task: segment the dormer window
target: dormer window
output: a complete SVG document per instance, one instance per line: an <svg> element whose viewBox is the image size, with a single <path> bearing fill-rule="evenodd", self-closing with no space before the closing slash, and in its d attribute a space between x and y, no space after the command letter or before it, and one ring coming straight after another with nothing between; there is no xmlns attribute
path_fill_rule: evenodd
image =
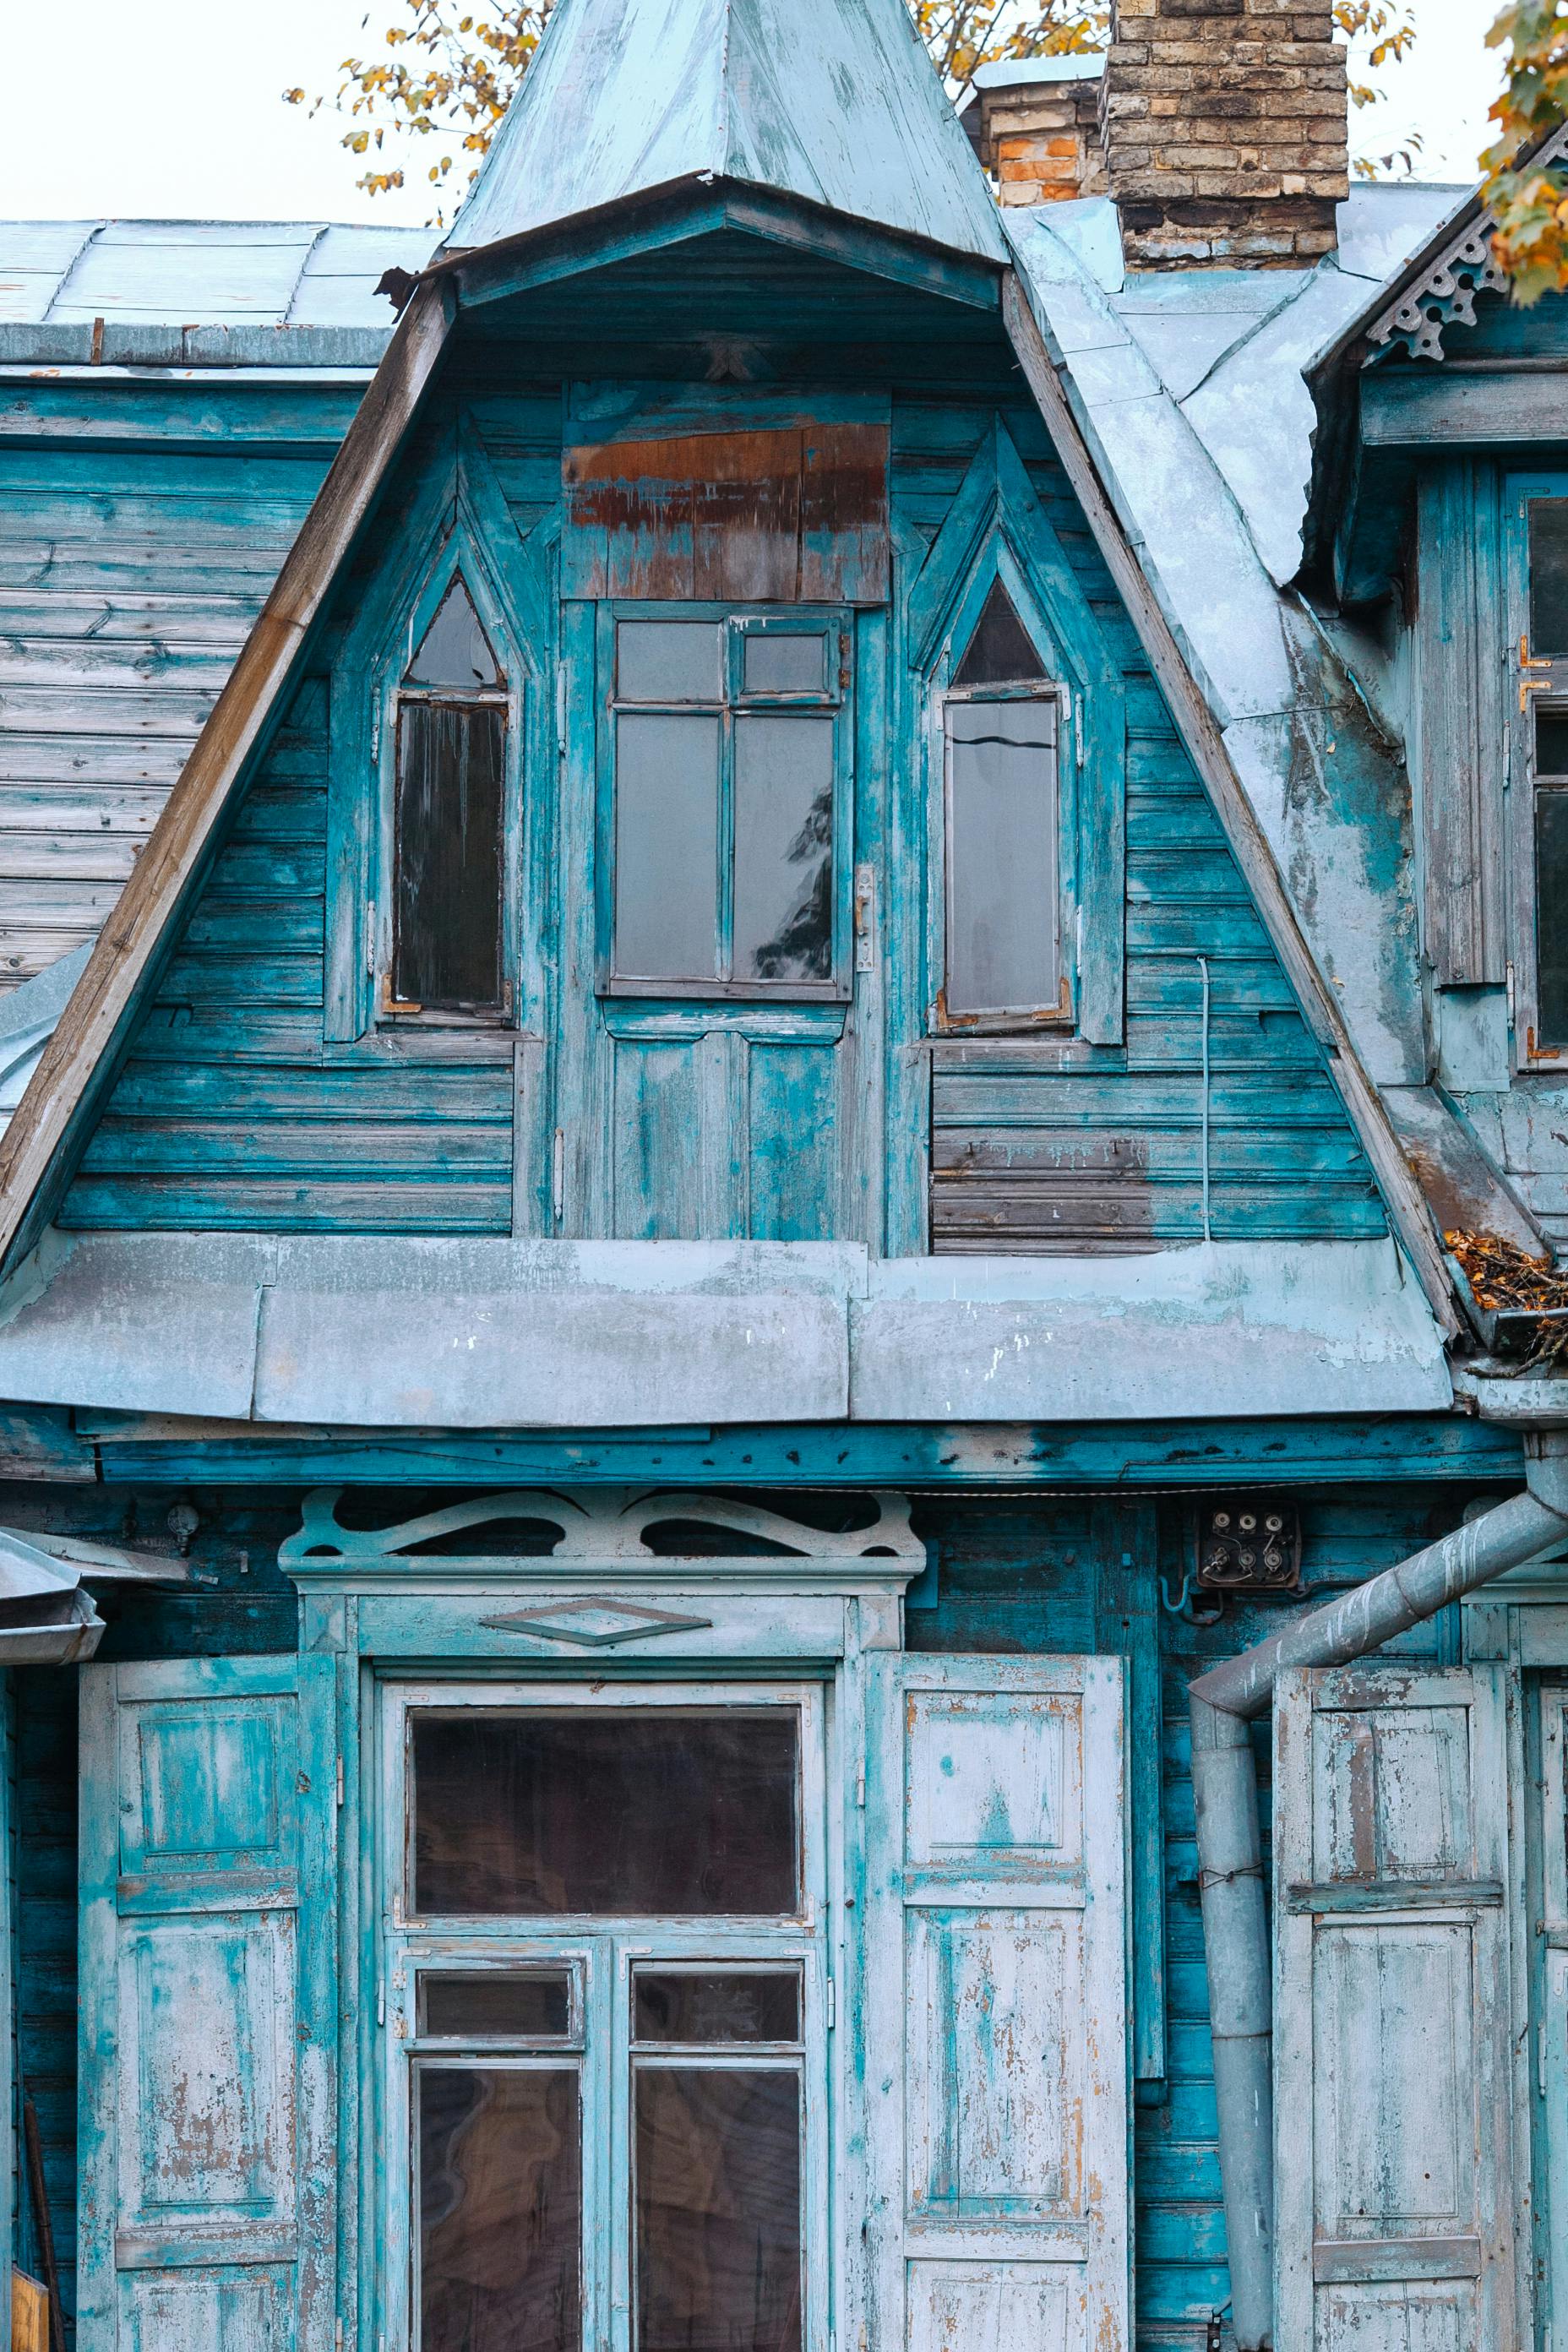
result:
<svg viewBox="0 0 1568 2352"><path fill-rule="evenodd" d="M609 623L611 801L602 843L613 872L605 987L611 993L805 998L843 993L847 924L844 625L838 615L795 611L786 617L618 606Z"/></svg>
<svg viewBox="0 0 1568 2352"><path fill-rule="evenodd" d="M397 695L391 956L387 1011L497 1015L509 1009L503 948L503 841L508 687L463 578L455 574L402 679Z"/></svg>
<svg viewBox="0 0 1568 2352"><path fill-rule="evenodd" d="M970 641L952 676L943 709L945 760L945 978L940 1007L952 1025L1058 1019L1068 1012L1061 939L1058 863L1058 698L1007 591L999 578L993 583Z"/></svg>

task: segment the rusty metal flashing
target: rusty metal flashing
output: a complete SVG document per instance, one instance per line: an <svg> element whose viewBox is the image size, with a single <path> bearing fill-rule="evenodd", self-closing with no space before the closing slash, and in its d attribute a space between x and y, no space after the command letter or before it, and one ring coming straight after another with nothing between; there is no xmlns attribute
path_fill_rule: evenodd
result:
<svg viewBox="0 0 1568 2352"><path fill-rule="evenodd" d="M1440 1329L1452 1341L1464 1328L1426 1200L1403 1152L1382 1099L1362 1066L1343 1016L1307 944L1274 856L1236 772L1216 719L1196 683L1110 501L1016 273L1009 270L1003 284L1004 323L1032 394L1190 756L1203 782L1258 912L1373 1171L1393 1227Z"/></svg>
<svg viewBox="0 0 1568 2352"><path fill-rule="evenodd" d="M0 1276L11 1269L45 1228L144 992L155 980L174 924L216 848L219 824L272 714L292 681L300 654L348 550L369 511L443 351L455 310L443 286L423 289L406 310L250 635L99 939L0 1145Z"/></svg>

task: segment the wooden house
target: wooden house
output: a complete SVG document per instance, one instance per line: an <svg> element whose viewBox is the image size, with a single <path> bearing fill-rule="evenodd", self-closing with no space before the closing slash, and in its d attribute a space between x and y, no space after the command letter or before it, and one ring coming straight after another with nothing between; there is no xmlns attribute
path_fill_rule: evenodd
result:
<svg viewBox="0 0 1568 2352"><path fill-rule="evenodd" d="M3 2263L47 2286L63 2352L1513 2352L1568 2325L1568 1517L1554 1250L1567 1244L1568 436L1562 304L1510 310L1467 190L1346 184L1343 68L1327 3L1145 0L1104 58L990 69L960 121L896 0L566 0L447 241L308 225L29 224L0 238L0 1715Z"/></svg>

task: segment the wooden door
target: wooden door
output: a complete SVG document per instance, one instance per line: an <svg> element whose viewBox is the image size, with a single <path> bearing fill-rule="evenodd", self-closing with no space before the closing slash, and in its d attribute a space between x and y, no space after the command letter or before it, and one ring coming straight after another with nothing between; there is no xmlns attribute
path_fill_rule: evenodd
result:
<svg viewBox="0 0 1568 2352"><path fill-rule="evenodd" d="M1275 1769L1277 2343L1368 2352L1499 2352L1515 2337L1510 2078L1510 2030L1505 1711L1501 1668L1479 1666L1450 1672L1358 1669L1286 1675L1277 1694Z"/></svg>
<svg viewBox="0 0 1568 2352"><path fill-rule="evenodd" d="M865 2342L888 2352L1119 2352L1130 2343L1122 1663L1117 1659L886 1656L869 1658L866 1843L868 1916L861 2044L867 2098L868 2275Z"/></svg>
<svg viewBox="0 0 1568 2352"><path fill-rule="evenodd" d="M288 1657L89 1667L83 1675L78 2352L330 2352L335 2326L337 1941L331 1661Z"/></svg>

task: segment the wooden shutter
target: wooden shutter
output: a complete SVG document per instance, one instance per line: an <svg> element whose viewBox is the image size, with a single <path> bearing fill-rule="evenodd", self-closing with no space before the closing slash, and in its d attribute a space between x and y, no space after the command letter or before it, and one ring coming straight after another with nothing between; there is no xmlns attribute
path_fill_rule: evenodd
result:
<svg viewBox="0 0 1568 2352"><path fill-rule="evenodd" d="M878 1656L868 1659L868 1915L863 2021L868 2147L868 2345L886 2352L1118 2352L1128 2344L1128 2156L1122 1679L1119 1659Z"/></svg>
<svg viewBox="0 0 1568 2352"><path fill-rule="evenodd" d="M334 2329L336 1944L331 1661L291 1657L96 1666L82 1674L79 2352L331 2352Z"/></svg>
<svg viewBox="0 0 1568 2352"><path fill-rule="evenodd" d="M1277 1694L1275 1774L1277 2343L1381 2352L1501 2352L1515 2340L1510 2146L1510 1956L1505 1916L1507 1801L1504 1690L1499 1667L1448 1672L1352 1669L1286 1675Z"/></svg>

